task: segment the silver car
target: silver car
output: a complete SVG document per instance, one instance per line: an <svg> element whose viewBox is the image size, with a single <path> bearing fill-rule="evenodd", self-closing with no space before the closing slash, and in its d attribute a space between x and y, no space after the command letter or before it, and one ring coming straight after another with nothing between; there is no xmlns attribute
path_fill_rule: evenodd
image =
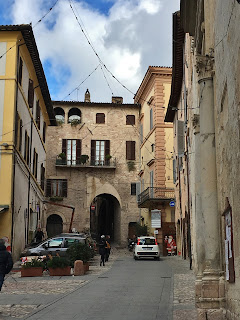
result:
<svg viewBox="0 0 240 320"><path fill-rule="evenodd" d="M21 254L21 256L43 256L49 254L53 255L54 257L57 253L61 256L66 256L66 252L68 248L72 245L77 243L81 243L86 244L87 242L87 238L82 235L63 234L58 236L50 238L38 244L34 244L31 246L25 249L24 250Z"/></svg>

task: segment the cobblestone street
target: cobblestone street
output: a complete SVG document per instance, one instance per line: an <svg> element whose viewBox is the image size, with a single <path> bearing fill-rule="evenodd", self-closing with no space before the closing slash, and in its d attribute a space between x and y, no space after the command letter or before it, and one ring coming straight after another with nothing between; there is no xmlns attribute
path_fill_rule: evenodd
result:
<svg viewBox="0 0 240 320"><path fill-rule="evenodd" d="M117 268L119 263L123 264L125 260L132 256L127 250L120 250L114 249L110 260L105 267L99 267L99 258L97 255L91 264L89 272L84 276L78 277L74 276L68 277L52 277L46 276L35 278L20 278L20 272L13 273L7 277L0 296L0 319L26 319L37 310L41 310L64 300L68 296L73 294L78 291L83 287L97 279L103 279L108 278L107 273L113 268ZM189 319L196 320L196 312L194 304L194 276L193 272L189 270L188 262L174 256L174 257L163 257L158 265L160 269L163 263L168 265L172 272L172 276L168 275L161 277L168 282L168 280L172 281L169 305L173 315L165 319L174 320L185 320ZM139 261L137 265L139 267L143 261ZM157 320L162 318L153 318ZM130 262L135 263L131 259Z"/></svg>

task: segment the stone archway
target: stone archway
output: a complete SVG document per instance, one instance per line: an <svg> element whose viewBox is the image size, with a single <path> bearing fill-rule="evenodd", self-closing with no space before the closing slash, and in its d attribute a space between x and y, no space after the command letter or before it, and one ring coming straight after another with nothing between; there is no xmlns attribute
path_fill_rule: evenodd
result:
<svg viewBox="0 0 240 320"><path fill-rule="evenodd" d="M47 218L47 222L46 229L48 237L51 237L59 234L63 232L63 221L61 217L57 214L52 214Z"/></svg>

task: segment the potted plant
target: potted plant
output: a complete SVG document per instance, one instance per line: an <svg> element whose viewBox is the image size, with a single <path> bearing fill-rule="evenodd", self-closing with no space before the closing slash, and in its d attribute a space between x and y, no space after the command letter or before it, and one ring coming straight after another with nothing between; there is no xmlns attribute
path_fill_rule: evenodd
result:
<svg viewBox="0 0 240 320"><path fill-rule="evenodd" d="M62 165L66 164L66 154L63 152L61 153L57 156L56 163L57 164Z"/></svg>
<svg viewBox="0 0 240 320"><path fill-rule="evenodd" d="M84 164L88 161L89 157L88 155L81 155L80 158L80 164Z"/></svg>
<svg viewBox="0 0 240 320"><path fill-rule="evenodd" d="M109 164L110 163L110 159L113 157L109 154L108 153L105 157L106 164Z"/></svg>
<svg viewBox="0 0 240 320"><path fill-rule="evenodd" d="M129 172L132 171L136 170L135 169L135 162L133 161L128 161L127 163Z"/></svg>
<svg viewBox="0 0 240 320"><path fill-rule="evenodd" d="M80 119L74 119L70 121L71 125L71 126L75 126L81 123Z"/></svg>
<svg viewBox="0 0 240 320"><path fill-rule="evenodd" d="M58 257L53 257L47 262L47 266L49 271L50 276L67 276L71 274L71 268L69 260L63 257L62 257L56 256Z"/></svg>
<svg viewBox="0 0 240 320"><path fill-rule="evenodd" d="M74 266L74 262L77 260L82 260L84 265L84 270L85 272L89 270L89 260L93 257L94 253L93 249L88 245L86 244L78 243L70 246L67 251L67 254L71 263L71 266Z"/></svg>
<svg viewBox="0 0 240 320"><path fill-rule="evenodd" d="M42 276L43 268L44 268L44 264L43 262L33 258L31 262L26 262L26 263L22 265L21 270L21 277L31 277Z"/></svg>

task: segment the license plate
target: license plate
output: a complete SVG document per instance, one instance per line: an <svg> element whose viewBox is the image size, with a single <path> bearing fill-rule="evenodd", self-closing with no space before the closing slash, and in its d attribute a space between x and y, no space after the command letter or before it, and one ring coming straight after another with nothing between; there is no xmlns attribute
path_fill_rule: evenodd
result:
<svg viewBox="0 0 240 320"><path fill-rule="evenodd" d="M146 250L152 250L152 247L144 247L141 249Z"/></svg>

